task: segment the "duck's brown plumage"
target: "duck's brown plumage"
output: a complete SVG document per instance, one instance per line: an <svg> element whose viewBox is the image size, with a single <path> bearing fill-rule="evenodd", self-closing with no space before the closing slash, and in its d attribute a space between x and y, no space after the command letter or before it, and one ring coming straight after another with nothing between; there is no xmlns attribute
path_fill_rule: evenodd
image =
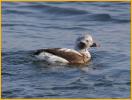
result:
<svg viewBox="0 0 132 100"><path fill-rule="evenodd" d="M67 60L68 62L69 60L69 64L82 64L87 62L91 59L89 58L85 55L82 53L69 51L61 50L61 48L51 48L49 49L41 49L35 52L35 55L37 55L41 53L41 52L45 52L50 53L57 56L61 57Z"/></svg>

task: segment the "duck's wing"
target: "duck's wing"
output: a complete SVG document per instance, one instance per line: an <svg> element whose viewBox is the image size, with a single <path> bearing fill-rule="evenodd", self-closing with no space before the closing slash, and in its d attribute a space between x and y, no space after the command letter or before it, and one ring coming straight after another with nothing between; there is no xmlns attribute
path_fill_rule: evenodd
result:
<svg viewBox="0 0 132 100"><path fill-rule="evenodd" d="M33 54L37 55L41 54L39 53L45 52L55 55L61 57L65 59L71 63L83 63L84 61L83 60L83 56L78 52L72 49L62 48L51 48L49 49L42 49L38 50Z"/></svg>

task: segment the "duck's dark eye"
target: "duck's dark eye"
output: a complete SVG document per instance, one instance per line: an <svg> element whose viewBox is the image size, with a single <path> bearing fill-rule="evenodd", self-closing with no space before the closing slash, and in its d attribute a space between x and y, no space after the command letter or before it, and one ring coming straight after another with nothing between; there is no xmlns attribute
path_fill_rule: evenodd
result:
<svg viewBox="0 0 132 100"><path fill-rule="evenodd" d="M86 42L89 42L89 40L86 40Z"/></svg>

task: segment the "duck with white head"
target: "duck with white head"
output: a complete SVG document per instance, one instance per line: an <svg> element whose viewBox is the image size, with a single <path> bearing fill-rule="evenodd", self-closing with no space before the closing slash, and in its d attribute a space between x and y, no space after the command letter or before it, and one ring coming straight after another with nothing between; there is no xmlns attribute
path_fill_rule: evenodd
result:
<svg viewBox="0 0 132 100"><path fill-rule="evenodd" d="M89 60L90 62L91 56L91 55L89 51L87 50L92 47L96 47L100 46L96 44L93 40L92 36L88 34L85 34L77 38L75 46L75 51L74 49L60 48L53 48L43 49L37 50L34 54L37 59L45 61L49 63L50 64L71 64L69 65L74 64L86 64Z"/></svg>

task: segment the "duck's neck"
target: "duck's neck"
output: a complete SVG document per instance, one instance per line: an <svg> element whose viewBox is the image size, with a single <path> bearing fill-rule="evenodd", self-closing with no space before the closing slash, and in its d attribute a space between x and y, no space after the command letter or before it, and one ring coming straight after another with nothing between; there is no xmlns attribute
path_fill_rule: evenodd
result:
<svg viewBox="0 0 132 100"><path fill-rule="evenodd" d="M88 49L82 49L76 48L74 49L81 53L85 55L90 58L91 58L90 51L89 53Z"/></svg>

